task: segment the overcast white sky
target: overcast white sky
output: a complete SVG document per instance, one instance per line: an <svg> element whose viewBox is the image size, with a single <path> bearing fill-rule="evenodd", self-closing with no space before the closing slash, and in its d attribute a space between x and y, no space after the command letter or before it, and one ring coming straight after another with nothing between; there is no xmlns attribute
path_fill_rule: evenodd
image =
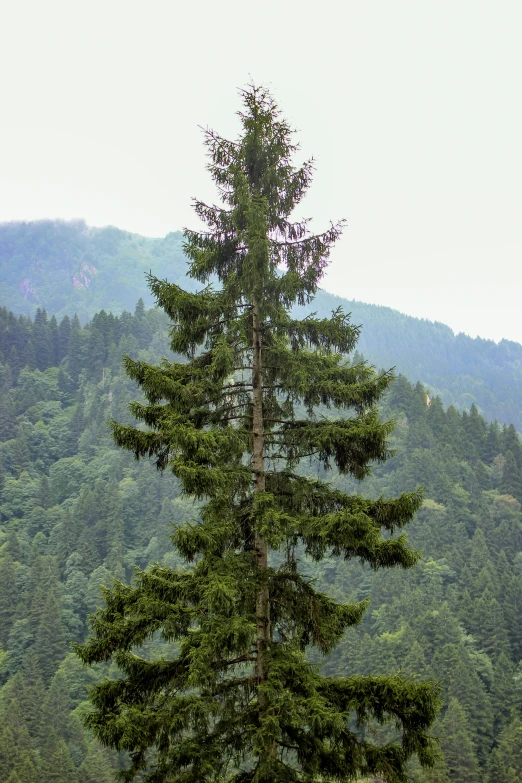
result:
<svg viewBox="0 0 522 783"><path fill-rule="evenodd" d="M522 294L522 3L518 0L326 0L308 5L300 0L269 0L252 4L244 0L154 1L15 0L0 11L0 220L83 217L91 225L109 224L155 237L195 223L190 207L191 196L214 199L198 125L207 125L232 138L237 132L238 88L251 78L271 88L284 113L297 129L303 155L317 157L315 184L296 216L313 216L316 231L333 219L347 217L349 227L334 254L324 287L346 297L391 306L409 314L445 322L453 329L498 340L504 337L522 342L521 298Z"/></svg>

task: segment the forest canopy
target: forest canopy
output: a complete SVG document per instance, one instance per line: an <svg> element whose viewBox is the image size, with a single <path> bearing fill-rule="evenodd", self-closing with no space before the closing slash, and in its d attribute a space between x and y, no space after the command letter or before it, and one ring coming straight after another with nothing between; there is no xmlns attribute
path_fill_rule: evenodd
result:
<svg viewBox="0 0 522 783"><path fill-rule="evenodd" d="M120 357L125 353L153 364L171 355L165 319L155 310L139 308L118 318L103 313L83 327L71 322L60 362L42 369L21 366L13 345L0 357L2 386L0 421L1 487L0 568L5 587L0 598L2 680L0 746L0 776L7 778L15 771L22 783L33 783L36 771L65 758L61 782L109 783L112 770L125 763L99 747L79 722L89 683L115 672L101 666L96 672L84 669L69 647L71 641L83 642L87 632L87 614L101 605L100 584L110 586L114 576L129 581L136 565L145 568L151 561L176 568L180 563L168 539L173 526L194 513L192 503L180 497L177 479L156 473L154 466L136 462L113 444L105 421L133 422L126 405L138 394L134 383L124 375ZM343 672L347 660L356 673L404 674L442 680L445 707L434 730L451 764L464 763L472 781L508 783L522 770L519 754L522 716L522 511L522 446L514 427L488 424L475 409L470 414L444 407L436 397L427 408L424 388L399 376L385 397L382 416L397 421L391 443L396 456L375 468L364 484L367 495L375 498L424 485L426 501L410 527L410 544L424 553L417 568L401 574L371 571L355 562L310 564L310 574L340 601L359 601L371 595L371 604L361 622L326 661L325 673ZM155 658L167 653L160 639L147 643L143 653ZM343 491L358 491L357 481L335 475L332 483ZM458 781L463 778L445 767L437 772L439 781ZM48 744L45 729L52 721L56 738ZM318 466L310 463L305 473L313 477L321 474ZM414 780L432 783L422 772L413 769ZM47 653L47 627L53 642L52 653ZM4 324L19 321L4 311ZM30 335L35 322L23 319ZM42 704L41 712L33 713L33 704Z"/></svg>

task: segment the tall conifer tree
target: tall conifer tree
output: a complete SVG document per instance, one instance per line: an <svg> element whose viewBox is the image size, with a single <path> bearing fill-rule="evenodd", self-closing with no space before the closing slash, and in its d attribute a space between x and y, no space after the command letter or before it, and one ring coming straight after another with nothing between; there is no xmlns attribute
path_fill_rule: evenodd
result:
<svg viewBox="0 0 522 783"><path fill-rule="evenodd" d="M159 470L171 469L186 494L203 502L200 520L181 524L173 538L177 551L192 567L176 571L156 565L138 574L133 588L118 583L106 593L106 608L93 619L94 635L78 652L86 663L115 659L124 676L95 686L89 725L104 744L130 752L129 781L140 772L146 781L263 783L350 780L358 773L379 775L388 781L404 781L406 760L416 752L424 765L431 761L431 743L427 732L437 712L436 688L399 677L369 676L324 677L305 658L307 646L328 653L364 612L366 602L341 605L317 589L300 567L300 558L356 557L375 568L413 565L418 557L398 531L412 518L422 499L418 493L374 501L339 491L326 482L303 476L298 467L307 458L362 480L373 462L386 460L391 423L380 422L376 405L392 377L343 358L354 349L359 332L340 309L330 319L292 318L291 306L311 302L342 224L332 225L324 234L310 235L307 221L291 222L290 215L311 184L312 162L294 168L291 132L267 91L253 86L243 91L242 135L233 143L207 130L208 167L222 197L222 207L195 202L196 213L209 226L206 233L187 231L185 250L191 262L189 275L206 286L194 294L151 276L149 284L159 304L172 319L172 350L187 360L154 366L126 357L127 374L140 384L147 402L131 404L132 413L146 428L113 424L116 442L139 457L154 457ZM171 658L150 662L132 652L154 633L176 642ZM391 719L401 731L401 739L378 747L364 727Z"/></svg>

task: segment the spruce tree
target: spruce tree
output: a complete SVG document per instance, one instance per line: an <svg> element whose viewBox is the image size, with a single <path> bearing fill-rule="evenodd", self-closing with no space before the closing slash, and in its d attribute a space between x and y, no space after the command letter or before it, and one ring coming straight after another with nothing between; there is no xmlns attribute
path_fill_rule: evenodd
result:
<svg viewBox="0 0 522 783"><path fill-rule="evenodd" d="M34 347L35 355L36 367L42 371L53 364L53 348L51 335L48 324L46 310L41 311L38 307L35 317L32 333L32 342Z"/></svg>
<svg viewBox="0 0 522 783"><path fill-rule="evenodd" d="M66 315L60 323L58 330L58 364L67 356L70 336L71 332L71 323L68 315Z"/></svg>
<svg viewBox="0 0 522 783"><path fill-rule="evenodd" d="M521 489L521 483L519 469L516 462L515 457L512 451L508 450L505 456L505 461L500 489L502 493L510 495L514 497L520 497Z"/></svg>
<svg viewBox="0 0 522 783"><path fill-rule="evenodd" d="M495 663L493 679L491 685L491 703L495 718L494 725L494 736L498 737L503 727L508 724L518 705L517 693L515 687L515 667L509 658L502 652Z"/></svg>
<svg viewBox="0 0 522 783"><path fill-rule="evenodd" d="M7 389L3 388L1 391L0 402L0 441L5 441L14 438L16 434L16 416L10 393Z"/></svg>
<svg viewBox="0 0 522 783"><path fill-rule="evenodd" d="M450 702L446 713L441 725L441 743L446 763L449 770L450 780L456 783L480 783L479 767L470 731L468 717L465 711L456 698L452 698Z"/></svg>
<svg viewBox="0 0 522 783"><path fill-rule="evenodd" d="M0 559L0 578L2 586L0 593L0 644L5 648L8 640L10 631L15 620L19 599L18 590L16 584L16 577L15 566L11 557L8 555Z"/></svg>
<svg viewBox="0 0 522 783"><path fill-rule="evenodd" d="M515 717L508 726L505 727L498 738L498 745L489 758L488 769L489 772L488 783L510 783L520 780L522 773L522 723L518 717Z"/></svg>
<svg viewBox="0 0 522 783"><path fill-rule="evenodd" d="M42 674L45 683L49 683L54 675L59 664L64 655L66 647L62 622L60 601L56 594L51 591L43 607L40 622L35 635L35 652L37 656Z"/></svg>
<svg viewBox="0 0 522 783"><path fill-rule="evenodd" d="M42 773L40 779L41 783L77 783L78 779L73 761L65 742L57 737L55 731L49 731L41 752L41 759Z"/></svg>
<svg viewBox="0 0 522 783"><path fill-rule="evenodd" d="M359 559L375 568L413 566L419 558L399 532L422 503L419 492L374 501L340 491L324 481L305 476L299 468L313 458L319 466L363 479L373 463L387 460L391 423L379 420L377 404L393 376L345 360L356 344L358 330L339 308L330 319L292 318L291 306L311 302L342 224L333 225L323 234L311 235L307 221L291 222L290 215L311 184L312 162L294 168L291 132L268 92L252 86L242 92L241 135L235 143L206 131L210 169L224 206L195 203L196 214L207 223L208 233L185 231L190 276L206 286L195 294L150 276L151 291L172 320L172 350L187 360L155 366L125 358L127 374L140 385L147 401L130 405L133 414L146 428L113 424L115 441L139 458L154 457L159 470L169 469L179 479L184 493L203 503L200 519L180 525L172 538L178 552L191 567L177 571L157 565L137 574L135 586L116 585L105 593L106 607L93 618L93 636L77 650L85 662L116 660L123 676L97 685L92 692L93 709L87 724L104 744L130 753L131 765L125 778L149 781L263 783L283 781L346 781L361 773L397 783L406 779L406 762L415 752L423 765L433 760L429 729L438 708L437 687L395 676L324 677L306 658L307 647L329 653L347 629L360 621L367 602L340 604L318 589L300 565L305 556L316 562L327 556ZM133 651L154 634L173 642L171 658L149 661ZM380 746L365 727L391 720L400 731L400 739Z"/></svg>
<svg viewBox="0 0 522 783"><path fill-rule="evenodd" d="M33 646L26 653L24 659L22 672L14 677L21 677L22 685L18 694L18 700L31 737L37 737L42 718L41 708L44 698L45 690L38 659Z"/></svg>
<svg viewBox="0 0 522 783"><path fill-rule="evenodd" d="M114 783L115 777L109 761L104 754L104 752L97 743L92 742L89 747L83 761L78 770L78 777L81 783Z"/></svg>

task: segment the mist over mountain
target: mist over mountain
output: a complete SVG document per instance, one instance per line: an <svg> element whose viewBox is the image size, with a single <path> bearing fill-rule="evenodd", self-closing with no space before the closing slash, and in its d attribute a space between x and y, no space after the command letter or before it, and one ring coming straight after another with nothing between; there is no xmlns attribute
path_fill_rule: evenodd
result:
<svg viewBox="0 0 522 783"><path fill-rule="evenodd" d="M26 223L9 223L0 225L0 302L16 314L35 315L39 307L59 318L76 313L83 324L102 309L117 314L133 310L138 299L142 298L146 306L154 304L144 277L149 270L156 276L195 290L198 285L187 277L182 232L169 233L164 239L151 239L112 227L100 228L88 227L83 221L67 222L46 220ZM445 405L453 404L460 410L468 409L474 402L486 419L513 424L522 432L522 345L505 339L499 342L454 333L447 325L405 315L390 308L358 302L320 291L310 309L323 316L329 316L332 310L340 306L352 315L352 322L363 325L357 349L370 361L381 368L394 367L413 381L419 380L427 386L431 396L439 396Z"/></svg>

